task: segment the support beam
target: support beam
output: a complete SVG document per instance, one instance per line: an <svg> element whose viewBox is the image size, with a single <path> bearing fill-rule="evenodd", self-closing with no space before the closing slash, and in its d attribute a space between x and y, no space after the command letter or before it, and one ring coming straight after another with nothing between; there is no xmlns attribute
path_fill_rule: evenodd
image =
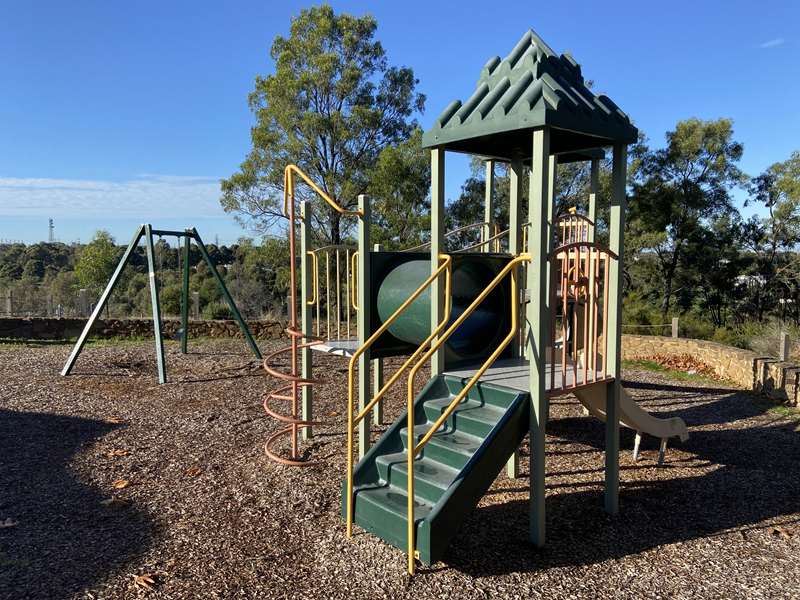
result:
<svg viewBox="0 0 800 600"><path fill-rule="evenodd" d="M145 243L148 266L149 282L153 320L153 325L158 373L159 383L164 384L167 380L165 358L161 325L161 314L155 267L155 253L153 241L153 232L150 224L145 224L144 229Z"/></svg>
<svg viewBox="0 0 800 600"><path fill-rule="evenodd" d="M384 384L384 366L382 358L377 358L372 360L373 384L373 397L381 390ZM383 398L381 398L373 408L373 422L377 427L383 424ZM374 252L380 252L384 249L381 244L374 244Z"/></svg>
<svg viewBox="0 0 800 600"><path fill-rule="evenodd" d="M439 263L438 257L444 250L445 184L445 148L438 147L431 150L431 235L430 239L431 259L431 274L438 269ZM444 316L443 282L437 277L430 286L431 308L431 316L430 324L432 332ZM437 376L445 370L445 351L442 347L431 356L431 376ZM435 345L437 337L430 342Z"/></svg>
<svg viewBox="0 0 800 600"><path fill-rule="evenodd" d="M84 345L92 327L102 311L116 285L120 278L122 272L129 261L139 242L144 232L144 225L140 225L137 229L94 309L83 329L61 372L62 376L69 375ZM7 300L7 307L10 317L12 312L12 306L11 293L9 289Z"/></svg>
<svg viewBox="0 0 800 600"><path fill-rule="evenodd" d="M531 223L528 239L528 251L532 258L528 266L527 287L530 293L530 301L527 308L528 333L527 338L527 353L529 357L531 408L530 435L530 541L540 548L545 544L545 432L549 408L546 392L546 349L550 330L547 306L546 263L551 239L551 228L548 219L549 210L550 156L550 128L545 128L533 131L532 150L532 164L529 197L529 219Z"/></svg>
<svg viewBox="0 0 800 600"><path fill-rule="evenodd" d="M495 164L494 160L487 160L485 163L485 189L484 212L484 224L481 228L481 241L485 243L481 248L483 252L491 252L494 244L488 242L493 235L494 213L494 185L495 181L494 172L494 168Z"/></svg>
<svg viewBox="0 0 800 600"><path fill-rule="evenodd" d="M606 403L605 468L605 511L612 515L618 513L619 469L619 406L621 391L621 354L620 349L621 337L622 285L621 278L623 271L623 240L625 224L626 200L626 181L627 147L623 144L616 144L613 149L612 172L612 195L610 199L609 224L609 248L620 258L611 262L609 271L608 320L606 328L609 338L608 343L607 374L615 379L609 383Z"/></svg>
<svg viewBox="0 0 800 600"><path fill-rule="evenodd" d="M237 307L224 282L215 265L211 259L203 242L196 229L191 229L192 236L217 283L244 337L251 350L257 359L262 359L261 353Z"/></svg>
<svg viewBox="0 0 800 600"><path fill-rule="evenodd" d="M308 254L310 250L310 239L311 205L303 200L300 204L300 253L301 275L300 279L301 287L300 305L301 319L301 330L304 336L312 335L312 305L308 304L308 300L313 298L313 264ZM313 391L312 386L304 385L301 389L301 412L303 421L309 421L313 419ZM301 377L305 379L312 379L313 362L311 347L305 347L300 350L301 362ZM302 427L301 432L302 440L307 440L313 437L312 427ZM301 341L308 342L308 336Z"/></svg>
<svg viewBox="0 0 800 600"><path fill-rule="evenodd" d="M370 231L371 215L369 198L365 195L358 195L358 208L361 213L358 223L358 238L357 283L356 288L358 300L357 326L358 342L359 347L363 345L369 337L371 284L370 272L371 256ZM370 388L370 353L368 349L359 356L358 367L358 403L360 413L371 399ZM359 458L363 457L370 445L370 423L368 418L363 418L358 425L359 446L358 451Z"/></svg>
<svg viewBox="0 0 800 600"><path fill-rule="evenodd" d="M599 192L599 159L592 159L590 167L590 184L588 208L588 218L592 221L593 225L589 230L588 239L589 242L595 242L595 235L597 212L597 195Z"/></svg>
<svg viewBox="0 0 800 600"><path fill-rule="evenodd" d="M509 180L510 184L509 195L509 253L514 257L523 251L522 244L522 211L523 189L523 165L521 160L513 160L509 166ZM506 466L507 476L515 480L519 475L519 451L516 449ZM517 357L521 354L521 337L525 329L524 324L526 320L522 319L517 337L511 344L512 356ZM524 304L523 300L526 287L524 276L521 272L519 280L519 287L522 292L520 299L522 309L519 314L524 314Z"/></svg>
<svg viewBox="0 0 800 600"><path fill-rule="evenodd" d="M189 283L190 267L189 263L191 236L186 234L182 239L183 245L182 256L183 260L181 307L181 327L183 332L181 340L181 352L185 355L188 351L188 347L189 327L188 323L189 309Z"/></svg>

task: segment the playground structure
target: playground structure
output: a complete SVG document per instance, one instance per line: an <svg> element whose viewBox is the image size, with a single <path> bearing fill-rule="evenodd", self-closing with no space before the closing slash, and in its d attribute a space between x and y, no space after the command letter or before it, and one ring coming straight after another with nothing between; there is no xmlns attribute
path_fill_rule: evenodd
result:
<svg viewBox="0 0 800 600"><path fill-rule="evenodd" d="M180 328L181 352L185 355L188 351L190 265L189 267L190 243L194 241L216 282L254 356L258 359L262 358L260 351L214 263L211 258L203 241L195 228L178 231L153 229L151 224L143 224L138 227L77 340L61 372L62 377L70 374L93 326L105 307L125 268L143 238L145 242L145 249L148 265L149 283L159 384L167 383L167 373L162 331L162 324L153 236L164 237L177 237L182 250L181 330Z"/></svg>
<svg viewBox="0 0 800 600"><path fill-rule="evenodd" d="M679 419L660 420L648 414L624 393L620 380L621 290L627 145L637 140L637 130L613 101L586 88L579 65L568 55L558 55L529 30L505 59L493 58L483 67L476 91L465 103L451 102L422 140L431 153L431 238L428 244L402 252L385 252L369 245L370 202L360 195L356 211L346 211L293 165L287 167L285 199L292 258L289 346L265 359L267 371L289 383L268 396L265 409L289 425L267 441L267 454L285 464L309 464L299 449L299 439L313 436L313 349L348 357L347 462L341 511L350 537L355 523L406 552L410 574L417 559L428 565L442 557L453 535L505 464L511 477L518 476L517 448L526 434L530 434L530 539L537 547L545 544L545 434L550 398L573 393L591 414L605 421L605 510L612 515L618 511L620 423L637 431L636 457L642 432L661 439L660 462L669 437L687 438L686 425ZM300 202L299 216L295 211L294 181L297 174L340 214L357 219L358 242L349 276L358 334L355 339L329 339L313 333L312 310L319 301L319 259L309 247L309 204ZM487 163L486 205L480 243L448 251L444 229L444 157L447 150L481 156ZM554 174L559 163L592 161L588 213L554 214ZM381 419L383 396L404 377L408 408L371 447L368 415ZM608 216L608 248L595 239L600 162L607 147L612 147L612 180ZM492 174L495 162L507 162L510 176L510 225L501 233L493 224ZM384 382L382 358L405 355L406 361ZM285 374L270 364L273 358L291 352L291 372ZM527 217L523 223L523 182L525 165L530 169ZM291 455L280 456L274 445L283 434L291 437ZM415 394L418 373L429 364L432 378ZM291 414L277 412L269 403L280 400L291 403ZM295 228L300 227L300 257L295 261ZM296 299L297 262L300 266L300 300ZM355 465L356 437L359 461Z"/></svg>

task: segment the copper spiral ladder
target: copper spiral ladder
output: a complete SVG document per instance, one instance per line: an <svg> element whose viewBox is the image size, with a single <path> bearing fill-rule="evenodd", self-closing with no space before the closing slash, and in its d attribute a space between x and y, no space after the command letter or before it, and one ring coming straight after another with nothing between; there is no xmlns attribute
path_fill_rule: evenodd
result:
<svg viewBox="0 0 800 600"><path fill-rule="evenodd" d="M265 393L263 401L264 410L270 416L287 425L270 436L264 446L265 455L277 463L292 466L308 466L314 464L301 456L298 439L300 430L319 424L319 422L303 419L300 410L299 394L302 388L312 386L320 381L303 377L300 370L301 361L299 351L320 343L322 338L304 333L298 325L297 308L297 277L296 234L295 230L298 220L295 209L294 174L298 175L329 205L342 215L362 217L362 212L346 210L333 200L322 190L296 165L291 164L287 166L284 172L284 213L289 220L290 282L289 322L285 331L290 339L290 345L271 353L264 359L263 367L270 376L287 383L272 391ZM281 455L273 446L280 439L287 436L291 438L291 444L288 456ZM290 352L290 373L278 369L273 363L280 357ZM289 402L291 411L288 415L272 408L271 401Z"/></svg>

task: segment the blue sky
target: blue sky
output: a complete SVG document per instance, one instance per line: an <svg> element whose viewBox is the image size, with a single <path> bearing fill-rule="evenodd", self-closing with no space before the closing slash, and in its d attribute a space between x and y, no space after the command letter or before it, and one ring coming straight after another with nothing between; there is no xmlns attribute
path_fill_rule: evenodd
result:
<svg viewBox="0 0 800 600"><path fill-rule="evenodd" d="M31 242L47 239L47 217L55 218L56 236L63 241L88 240L97 228L109 229L120 241L126 241L137 223L148 221L163 227L196 226L207 240L232 241L245 233L218 205L218 180L233 173L249 149L250 113L245 99L257 74L272 70L268 49L275 35L287 32L290 19L305 2L69 2L57 1L19 2L1 0L0 33L0 238ZM800 76L800 2L554 2L547 4L524 2L476 2L440 3L407 1L401 2L331 2L337 10L360 14L370 11L379 21L378 35L392 63L413 67L429 100L421 122L426 129L448 102L469 96L482 66L490 56L507 54L527 28L533 28L558 52L570 51L582 66L584 75L629 113L655 146L662 143L664 132L684 117L733 117L737 139L745 143L743 170L754 175L800 148ZM448 158L448 196L455 196L468 171L465 159Z"/></svg>

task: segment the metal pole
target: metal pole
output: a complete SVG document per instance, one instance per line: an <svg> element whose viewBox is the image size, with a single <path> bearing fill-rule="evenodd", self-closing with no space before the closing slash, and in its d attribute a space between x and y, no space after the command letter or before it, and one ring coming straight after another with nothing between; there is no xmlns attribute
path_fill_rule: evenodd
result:
<svg viewBox="0 0 800 600"><path fill-rule="evenodd" d="M183 263L181 305L181 325L183 332L181 343L181 353L186 354L188 350L189 324L188 325L189 307L189 277L190 273L189 266L189 261L191 237L188 235L183 236Z"/></svg>
<svg viewBox="0 0 800 600"><path fill-rule="evenodd" d="M444 251L445 186L445 148L438 147L431 150L431 234L430 239L431 273L435 273L439 266L438 256ZM442 283L438 277L430 286L431 310L430 326L432 333L444 316L444 303ZM443 372L445 368L445 354L443 348L435 352L431 357L431 375L435 377ZM436 343L437 338L431 339L431 346Z"/></svg>
<svg viewBox="0 0 800 600"><path fill-rule="evenodd" d="M159 383L164 384L167 380L165 359L161 325L161 315L155 267L155 252L153 242L152 226L149 224L145 224L145 242L148 265L149 282L153 320L153 325L158 373Z"/></svg>
<svg viewBox="0 0 800 600"><path fill-rule="evenodd" d="M586 241L595 242L595 236L597 212L597 195L599 191L599 159L592 159L590 169L590 187L588 213L588 217L592 222L593 225L589 227L588 240Z"/></svg>
<svg viewBox="0 0 800 600"><path fill-rule="evenodd" d="M301 330L304 336L312 336L312 305L308 305L308 299L313 297L312 289L313 279L311 269L314 265L313 261L309 266L310 235L311 205L304 201L300 203L300 213L301 289ZM310 421L313 417L313 391L311 385L303 385L301 389L301 412L303 421ZM301 378L306 379L312 379L312 351L310 347L303 347L300 352L301 360ZM302 427L300 437L304 440L312 439L313 435L311 427ZM302 342L308 342L307 338Z"/></svg>
<svg viewBox="0 0 800 600"><path fill-rule="evenodd" d="M550 331L547 307L548 294L546 264L551 244L551 230L548 217L550 150L550 128L546 128L533 131L532 150L532 163L529 198L529 219L531 223L528 241L531 260L528 266L527 286L530 291L530 300L527 310L527 318L529 330L527 341L530 373L531 414L530 427L530 541L540 548L545 542L545 432L549 409L546 388L546 350Z"/></svg>
<svg viewBox="0 0 800 600"><path fill-rule="evenodd" d="M621 281L624 244L623 240L625 223L626 197L626 161L627 147L623 144L615 144L613 150L612 173L612 193L609 218L609 249L618 256L617 260L611 262L609 272L609 293L608 322L606 328L609 338L607 346L607 374L615 379L608 384L606 407L605 500L605 511L615 515L618 511L619 471L619 423L618 419L621 390L621 355L620 351L621 333L622 290Z"/></svg>
<svg viewBox="0 0 800 600"><path fill-rule="evenodd" d="M205 246L196 229L192 227L191 232L192 236L211 272L215 278L227 303L234 317L248 344L256 358L261 359L262 355L236 305L216 267L210 257Z"/></svg>
<svg viewBox="0 0 800 600"><path fill-rule="evenodd" d="M71 371L77 358L81 351L91 329L104 307L104 306L118 281L123 270L139 242L144 232L144 225L140 225L137 229L133 237L110 279L93 312L83 329L76 343L61 372L62 377L68 375ZM8 302L9 314L11 311L11 296L9 291Z"/></svg>
<svg viewBox="0 0 800 600"><path fill-rule="evenodd" d="M484 225L481 229L482 238L481 241L485 243L482 247L483 252L491 252L492 244L488 241L492 236L492 225L494 221L494 160L488 160L485 164L485 189L484 212Z"/></svg>
<svg viewBox="0 0 800 600"><path fill-rule="evenodd" d="M359 346L363 345L370 334L369 330L370 322L370 296L371 292L370 269L370 205L369 198L365 195L358 195L358 208L361 213L358 223L358 277L357 286L358 304L359 309L357 315L358 341ZM363 410L370 399L370 352L368 350L360 355L358 363L358 378L359 412ZM359 441L359 457L363 457L370 445L370 426L369 419L363 418L358 425Z"/></svg>
<svg viewBox="0 0 800 600"><path fill-rule="evenodd" d="M521 246L522 236L521 226L522 214L522 204L523 165L521 160L513 160L509 167L509 180L510 184L509 195L509 253L513 256L519 255L523 250ZM508 477L514 479L519 476L519 451L515 450L506 467ZM516 338L511 346L514 358L520 356L522 333L524 329L524 319L521 319L522 324ZM524 279L522 279L520 288L524 294L525 286ZM516 301L522 301L521 297Z"/></svg>
<svg viewBox="0 0 800 600"><path fill-rule="evenodd" d="M383 359L377 358L372 360L373 380L373 394L377 395L379 391L383 388L384 382L384 368ZM383 397L376 404L373 409L373 422L376 426L380 426L383 421ZM374 252L380 252L384 249L381 244L374 244Z"/></svg>

